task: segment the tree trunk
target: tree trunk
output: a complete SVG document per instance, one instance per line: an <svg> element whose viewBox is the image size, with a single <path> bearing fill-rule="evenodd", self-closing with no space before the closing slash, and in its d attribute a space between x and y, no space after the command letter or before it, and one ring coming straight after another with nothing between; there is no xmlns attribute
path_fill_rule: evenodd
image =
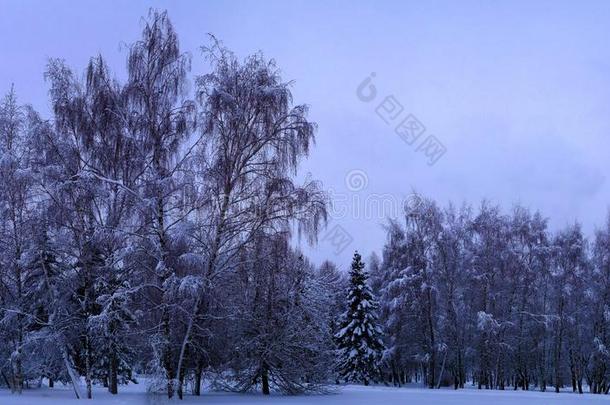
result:
<svg viewBox="0 0 610 405"><path fill-rule="evenodd" d="M392 378L395 386L400 387L401 387L401 381L399 373L396 369L396 365L394 361L392 361Z"/></svg>
<svg viewBox="0 0 610 405"><path fill-rule="evenodd" d="M118 361L116 351L113 347L110 360L110 365L109 392L114 395L118 394Z"/></svg>
<svg viewBox="0 0 610 405"><path fill-rule="evenodd" d="M432 304L433 300L432 293L432 289L428 286L426 295L427 297L427 321L429 332L429 342L431 354L430 356L429 373L429 379L428 384L431 389L435 388L436 370L436 347L434 325Z"/></svg>
<svg viewBox="0 0 610 405"><path fill-rule="evenodd" d="M3 373L5 372L0 371L1 376L2 374L3 379L8 387L13 391L12 384L12 383L8 377Z"/></svg>
<svg viewBox="0 0 610 405"><path fill-rule="evenodd" d="M559 394L561 383L561 352L563 336L563 300L561 300L559 307L559 324L555 343L554 354L554 368L555 366L554 374L555 392Z"/></svg>
<svg viewBox="0 0 610 405"><path fill-rule="evenodd" d="M181 346L178 362L178 393L181 400L183 392L184 370L184 366L183 366L188 344L189 344L191 332L196 317L200 309L201 302L201 298L198 296L194 305Z"/></svg>
<svg viewBox="0 0 610 405"><path fill-rule="evenodd" d="M163 347L162 359L164 370L165 368L167 383L167 395L169 399L173 398L174 392L174 380L175 376L174 373L171 349L170 342L170 322L168 309L166 304L163 309L162 320L162 326L163 336L165 340Z"/></svg>
<svg viewBox="0 0 610 405"><path fill-rule="evenodd" d="M14 383L14 389L17 394L22 394L23 384L22 366L21 353L21 332L20 335L17 352L17 357L15 362Z"/></svg>
<svg viewBox="0 0 610 405"><path fill-rule="evenodd" d="M178 396L181 401L183 399L183 395L184 375L184 370L179 370L178 384L177 391Z"/></svg>
<svg viewBox="0 0 610 405"><path fill-rule="evenodd" d="M195 371L194 393L195 396L200 396L201 394L201 389L202 369L202 365L200 364L199 363Z"/></svg>
<svg viewBox="0 0 610 405"><path fill-rule="evenodd" d="M70 361L69 355L66 348L62 345L62 356L69 376L77 399L80 399L82 396L80 389L81 388L79 378L76 373Z"/></svg>
<svg viewBox="0 0 610 405"><path fill-rule="evenodd" d="M266 363L267 362L263 362L262 369L262 391L264 395L269 395L270 393L269 380L268 371L268 367Z"/></svg>
<svg viewBox="0 0 610 405"><path fill-rule="evenodd" d="M85 375L87 395L87 399L92 399L92 393L91 358L91 354L89 337L87 335L85 338Z"/></svg>
<svg viewBox="0 0 610 405"><path fill-rule="evenodd" d="M449 350L445 350L445 351L441 368L438 380L437 389L440 389L444 371L446 362L447 355L447 351Z"/></svg>

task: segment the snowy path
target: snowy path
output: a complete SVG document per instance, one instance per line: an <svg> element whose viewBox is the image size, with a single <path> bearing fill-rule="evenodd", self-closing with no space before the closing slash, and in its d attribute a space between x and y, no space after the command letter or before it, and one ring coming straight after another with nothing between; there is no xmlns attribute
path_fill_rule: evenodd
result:
<svg viewBox="0 0 610 405"><path fill-rule="evenodd" d="M184 401L171 401L172 404L232 405L253 404L294 405L421 405L551 405L583 405L610 404L610 396L599 396L587 394L577 395L568 392L559 394L551 393L512 391L483 391L468 389L458 391L448 390L431 390L415 388L401 388L347 386L337 394L317 396L282 397L278 396L264 397L260 395L241 395L222 393L205 395L199 398L187 396ZM28 390L20 397L11 394L5 390L0 390L0 405L64 405L88 403L74 399L71 391L63 388L52 389ZM169 402L162 397L151 397L144 393L141 386L125 387L119 396L112 396L101 390L95 394L94 404L105 405L129 405L133 404L152 405L162 405Z"/></svg>

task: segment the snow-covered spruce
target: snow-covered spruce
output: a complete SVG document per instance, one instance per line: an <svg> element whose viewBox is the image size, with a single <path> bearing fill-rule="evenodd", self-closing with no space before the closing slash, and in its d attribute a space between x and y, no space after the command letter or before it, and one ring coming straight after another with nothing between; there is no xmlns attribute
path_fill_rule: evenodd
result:
<svg viewBox="0 0 610 405"><path fill-rule="evenodd" d="M350 275L350 283L347 294L347 308L340 321L340 329L335 336L337 342L339 355L338 368L340 378L347 382L354 382L368 384L372 381L376 381L379 376L379 367L383 352L382 332L377 322L376 308L377 304L368 283L368 275L364 269L365 265L362 261L360 254L355 252L351 266Z"/></svg>

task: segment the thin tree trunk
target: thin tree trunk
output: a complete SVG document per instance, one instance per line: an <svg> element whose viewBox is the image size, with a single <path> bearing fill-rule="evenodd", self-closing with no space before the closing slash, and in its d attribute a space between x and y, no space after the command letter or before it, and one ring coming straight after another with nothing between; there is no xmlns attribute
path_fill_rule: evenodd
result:
<svg viewBox="0 0 610 405"><path fill-rule="evenodd" d="M436 356L436 348L433 318L432 309L432 290L429 286L427 289L427 321L429 330L430 348L431 352L429 368L429 379L428 383L430 388L435 388Z"/></svg>
<svg viewBox="0 0 610 405"><path fill-rule="evenodd" d="M118 394L118 361L116 351L113 347L110 360L110 365L109 392L114 395Z"/></svg>
<svg viewBox="0 0 610 405"><path fill-rule="evenodd" d="M184 375L185 371L183 370L179 370L178 375L179 373L178 382L177 393L180 400L184 399L183 398Z"/></svg>
<svg viewBox="0 0 610 405"><path fill-rule="evenodd" d="M15 382L14 387L17 394L21 394L23 387L23 382L22 359L21 360L22 353L21 349L22 343L21 325L19 326L19 332L18 347L16 351L17 353L15 364L15 369L14 378ZM21 322L18 323L21 324Z"/></svg>
<svg viewBox="0 0 610 405"><path fill-rule="evenodd" d="M266 363L267 362L263 362L262 369L262 373L261 377L262 381L262 391L263 395L269 395L270 393L269 380L268 371L268 367Z"/></svg>
<svg viewBox="0 0 610 405"><path fill-rule="evenodd" d="M557 335L555 343L554 354L555 369L554 373L555 381L555 392L558 393L560 392L561 380L560 367L561 369L561 351L563 335L563 299L561 299L559 306L559 330L557 331Z"/></svg>
<svg viewBox="0 0 610 405"><path fill-rule="evenodd" d="M7 386L13 391L12 384L8 377L3 373L5 372L0 371L0 373L2 376Z"/></svg>
<svg viewBox="0 0 610 405"><path fill-rule="evenodd" d="M444 355L442 364L438 380L437 389L440 389L444 371L446 362L447 352L449 350L445 350L445 354Z"/></svg>
<svg viewBox="0 0 610 405"><path fill-rule="evenodd" d="M173 398L174 392L174 380L175 376L172 361L172 356L170 342L170 323L169 312L167 306L168 305L164 305L162 316L162 330L163 336L166 340L164 343L162 357L163 365L165 369L167 382L167 394L169 399Z"/></svg>
<svg viewBox="0 0 610 405"><path fill-rule="evenodd" d="M190 338L191 333L195 318L199 310L201 299L199 295L195 302L184 337L181 346L178 363L178 391L181 400L182 398L182 381L184 380L183 371L183 365L186 351Z"/></svg>
<svg viewBox="0 0 610 405"><path fill-rule="evenodd" d="M83 396L80 390L80 384L79 379L74 369L71 364L69 359L69 355L63 343L61 346L62 356L69 376L77 399L79 399Z"/></svg>
<svg viewBox="0 0 610 405"><path fill-rule="evenodd" d="M85 338L85 375L87 394L87 399L92 399L92 388L91 365L91 354L89 337L87 335Z"/></svg>
<svg viewBox="0 0 610 405"><path fill-rule="evenodd" d="M18 394L22 394L23 384L23 374L22 353L24 328L23 315L20 311L17 315L18 340L17 341L15 366L14 377L15 381L14 388ZM21 266L17 264L15 269L15 275L17 283L17 298L20 308L23 304L23 284ZM18 264L21 257L21 250L19 246L17 248L15 260ZM15 240L17 240L17 231L15 218L13 218Z"/></svg>
<svg viewBox="0 0 610 405"><path fill-rule="evenodd" d="M201 363L199 363L195 371L194 393L195 396L200 396L201 394L201 388L202 370L203 372Z"/></svg>

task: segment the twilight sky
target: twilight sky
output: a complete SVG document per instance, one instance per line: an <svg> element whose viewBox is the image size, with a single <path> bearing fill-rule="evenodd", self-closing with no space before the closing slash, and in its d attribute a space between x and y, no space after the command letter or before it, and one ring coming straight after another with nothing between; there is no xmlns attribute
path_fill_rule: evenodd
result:
<svg viewBox="0 0 610 405"><path fill-rule="evenodd" d="M355 248L365 255L384 246L383 218L413 189L442 203L467 201L477 206L484 197L509 209L515 202L543 212L554 230L578 219L589 234L605 220L609 204L610 86L610 2L510 1L505 3L481 1L442 2L368 1L186 1L172 2L108 1L36 1L0 0L0 94L4 94L13 82L21 101L30 103L48 117L49 107L43 73L47 57L61 57L81 72L90 57L101 52L119 78L125 76L125 44L137 39L149 6L168 10L184 50L192 53L194 74L207 71L198 47L207 43L206 33L213 33L241 57L259 50L278 61L285 80L294 80L294 101L311 105L310 118L318 123L317 144L302 171L322 181L335 197L334 215L316 248L303 247L316 263L328 258L346 267ZM397 122L412 113L427 129L415 144L409 145L393 132ZM446 147L446 152L432 167L417 146L431 133ZM386 124L375 109L386 96L392 96L405 108L396 120ZM377 98L367 103L357 98L356 88L373 72ZM331 241L337 225L353 239L349 245L338 248ZM351 187L345 185L348 173Z"/></svg>

